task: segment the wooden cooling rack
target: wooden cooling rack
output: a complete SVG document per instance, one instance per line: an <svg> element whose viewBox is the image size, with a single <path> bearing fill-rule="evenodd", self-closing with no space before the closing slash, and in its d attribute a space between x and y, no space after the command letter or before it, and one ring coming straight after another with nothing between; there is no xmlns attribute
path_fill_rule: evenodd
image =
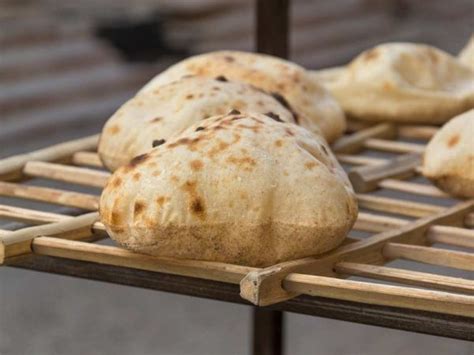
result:
<svg viewBox="0 0 474 355"><path fill-rule="evenodd" d="M0 231L0 264L222 300L266 306L273 309L290 311L451 337L474 340L474 252L474 201L454 200L432 185L420 180L420 156L428 139L436 132L437 127L421 126L398 126L383 124L367 127L352 123L348 133L332 146L340 162L347 167L357 193L360 211L356 224L346 242L337 249L324 255L283 263L262 269L221 263L167 259L137 254L102 242L108 238L97 212L100 191L109 177L95 152L98 135L56 145L26 154L14 156L0 161L0 196L8 197L0 207L0 218L20 222ZM425 265L425 272L386 264L402 259ZM463 277L442 275L439 267L464 271ZM20 199L41 202L36 209L18 207ZM51 212L41 206L60 205L62 210ZM44 181L58 183L61 187L45 187ZM94 192L78 192L86 186ZM396 198L389 195L397 191Z"/></svg>

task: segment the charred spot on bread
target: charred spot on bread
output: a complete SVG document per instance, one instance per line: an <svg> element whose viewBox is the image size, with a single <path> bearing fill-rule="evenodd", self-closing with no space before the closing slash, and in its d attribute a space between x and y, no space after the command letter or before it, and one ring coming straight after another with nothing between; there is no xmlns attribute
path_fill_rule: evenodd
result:
<svg viewBox="0 0 474 355"><path fill-rule="evenodd" d="M161 121L163 118L159 116L154 118L150 121L154 123Z"/></svg>
<svg viewBox="0 0 474 355"><path fill-rule="evenodd" d="M112 209L110 222L112 226L118 226L122 224L122 215L117 211Z"/></svg>
<svg viewBox="0 0 474 355"><path fill-rule="evenodd" d="M152 145L152 147L156 147L161 145L165 143L167 141L164 139L159 139L157 140L153 140Z"/></svg>
<svg viewBox="0 0 474 355"><path fill-rule="evenodd" d="M139 172L135 172L137 173L134 173L132 177L134 181L138 181L141 177L141 174Z"/></svg>
<svg viewBox="0 0 474 355"><path fill-rule="evenodd" d="M197 171L202 169L204 164L202 164L204 163L200 160L195 159L190 162L190 166L192 170Z"/></svg>
<svg viewBox="0 0 474 355"><path fill-rule="evenodd" d="M145 209L146 206L144 202L139 201L135 201L134 206L134 208L133 212L135 218L136 217L143 213Z"/></svg>
<svg viewBox="0 0 474 355"><path fill-rule="evenodd" d="M198 195L197 190L197 185L196 181L187 181L182 185L182 189L189 195L189 208L191 213L195 215L201 219L205 219L205 206L202 198Z"/></svg>
<svg viewBox="0 0 474 355"><path fill-rule="evenodd" d="M226 161L229 163L237 166L244 170L249 171L257 164L255 160L249 156L247 156L237 157L232 155L228 157Z"/></svg>
<svg viewBox="0 0 474 355"><path fill-rule="evenodd" d="M115 135L120 132L120 126L116 124L113 125L108 128L108 132L109 131L111 135Z"/></svg>
<svg viewBox="0 0 474 355"><path fill-rule="evenodd" d="M190 204L191 210L191 212L196 215L200 218L202 219L205 218L205 207L202 200L198 196L191 201L191 206Z"/></svg>
<svg viewBox="0 0 474 355"><path fill-rule="evenodd" d="M132 168L137 166L139 164L147 160L149 156L146 152L145 154L142 154L135 157L129 162L128 167Z"/></svg>
<svg viewBox="0 0 474 355"><path fill-rule="evenodd" d="M216 77L215 80L223 82L227 82L228 81L226 77L222 75L220 75Z"/></svg>
<svg viewBox="0 0 474 355"><path fill-rule="evenodd" d="M111 181L111 186L114 188L118 188L122 183L122 179L119 177L118 176L114 177Z"/></svg>
<svg viewBox="0 0 474 355"><path fill-rule="evenodd" d="M369 61L373 59L376 59L379 55L379 51L375 48L366 52L363 58L365 59L363 60Z"/></svg>
<svg viewBox="0 0 474 355"><path fill-rule="evenodd" d="M196 132L204 130L205 128L201 126L200 126L196 128L195 131Z"/></svg>
<svg viewBox="0 0 474 355"><path fill-rule="evenodd" d="M321 145L321 148L324 154L329 155L329 153L327 149L324 145Z"/></svg>
<svg viewBox="0 0 474 355"><path fill-rule="evenodd" d="M194 95L192 94L188 94L186 97L186 99L190 99L194 98Z"/></svg>
<svg viewBox="0 0 474 355"><path fill-rule="evenodd" d="M278 114L277 114L273 112L268 112L264 114L269 117L278 122L283 122L283 121Z"/></svg>
<svg viewBox="0 0 474 355"><path fill-rule="evenodd" d="M235 60L235 58L229 55L225 55L227 56L224 56L224 60L230 63L230 62L234 62Z"/></svg>
<svg viewBox="0 0 474 355"><path fill-rule="evenodd" d="M234 115L241 114L241 112L235 109L233 109L227 114L230 115Z"/></svg>
<svg viewBox="0 0 474 355"><path fill-rule="evenodd" d="M196 150L196 145L200 142L202 137L197 137L192 139L187 137L183 137L185 138L181 138L168 145L168 148L175 148L175 147L183 145L188 147L188 149L192 151Z"/></svg>
<svg viewBox="0 0 474 355"><path fill-rule="evenodd" d="M167 199L163 196L160 196L156 198L156 203L161 207L162 207L166 200Z"/></svg>
<svg viewBox="0 0 474 355"><path fill-rule="evenodd" d="M299 119L298 115L293 109L289 103L284 96L277 92L273 92L272 91L271 96L275 99L291 113L294 119L296 124L298 124L298 119Z"/></svg>
<svg viewBox="0 0 474 355"><path fill-rule="evenodd" d="M459 140L460 140L460 136L458 134L454 134L448 139L447 144L448 147L451 148L458 144Z"/></svg>

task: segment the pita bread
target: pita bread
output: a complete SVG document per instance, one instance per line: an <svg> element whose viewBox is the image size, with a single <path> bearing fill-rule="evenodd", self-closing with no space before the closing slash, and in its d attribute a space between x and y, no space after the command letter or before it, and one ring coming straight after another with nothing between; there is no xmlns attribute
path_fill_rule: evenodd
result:
<svg viewBox="0 0 474 355"><path fill-rule="evenodd" d="M172 136L180 133L191 125L208 117L226 113L233 109L261 113L266 113L270 112L287 122L294 122L293 114L288 110L273 97L249 85L235 82L227 82L201 77L187 77L146 92L141 93L126 103L108 120L103 129L98 149L99 155L107 169L114 170L127 163L134 157L146 152L152 148L153 144L163 143Z"/></svg>
<svg viewBox="0 0 474 355"><path fill-rule="evenodd" d="M230 114L207 119L189 128L179 136L136 158L113 174L102 194L100 202L101 218L112 239L134 251L158 256L215 261L256 266L265 266L287 260L323 253L339 245L343 240L356 219L357 207L355 196L346 175L332 154L324 138L293 124L284 123L262 114Z"/></svg>
<svg viewBox="0 0 474 355"><path fill-rule="evenodd" d="M320 128L325 138L330 142L342 135L345 130L345 118L341 108L333 97L321 86L310 78L309 72L296 64L267 55L234 51L220 51L194 56L174 65L154 78L140 92L148 92L159 86L187 75L196 75L216 78L214 77L222 76L230 80L239 81L254 85L268 92L278 94L282 101L287 101L293 111L298 114L297 123L313 132Z"/></svg>
<svg viewBox="0 0 474 355"><path fill-rule="evenodd" d="M474 35L472 35L469 41L459 54L458 56L458 60L465 65L474 70Z"/></svg>
<svg viewBox="0 0 474 355"><path fill-rule="evenodd" d="M474 110L469 111L454 118L442 127L433 137L427 146L424 156L423 173L426 177L432 180L438 187L452 195L464 198L474 198Z"/></svg>
<svg viewBox="0 0 474 355"><path fill-rule="evenodd" d="M313 72L313 79L323 84L337 99L346 113L353 118L370 121L389 121L407 123L422 123L431 124L442 123L456 115L474 107L474 71L461 64L449 54L430 46L418 44L404 43L391 43L378 46L361 54L345 67Z"/></svg>

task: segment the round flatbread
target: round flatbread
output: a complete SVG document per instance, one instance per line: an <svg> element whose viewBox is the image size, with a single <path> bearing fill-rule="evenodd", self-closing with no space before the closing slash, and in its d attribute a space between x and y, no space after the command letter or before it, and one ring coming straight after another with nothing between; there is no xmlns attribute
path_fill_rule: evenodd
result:
<svg viewBox="0 0 474 355"><path fill-rule="evenodd" d="M345 67L312 72L313 79L323 84L336 98L349 116L360 120L434 124L445 122L454 116L474 107L474 72L447 53L430 46L410 43L390 43L378 46L362 53Z"/></svg>
<svg viewBox="0 0 474 355"><path fill-rule="evenodd" d="M255 266L266 266L287 260L300 258L325 252L339 245L346 236L356 219L357 207L355 196L346 175L332 154L324 138L295 125L281 122L270 115L255 114L232 114L214 117L194 125L177 137L143 155L137 157L114 173L103 191L100 202L100 216L111 238L125 247L138 252L159 256L215 261Z"/></svg>
<svg viewBox="0 0 474 355"><path fill-rule="evenodd" d="M442 127L433 137L427 146L424 154L423 173L426 177L433 181L438 187L452 195L463 198L474 198L474 110L469 111L454 118Z"/></svg>
<svg viewBox="0 0 474 355"><path fill-rule="evenodd" d="M112 171L127 163L134 157L150 150L154 144L163 144L171 137L180 133L191 125L209 117L226 113L233 110L272 114L284 121L294 123L294 115L287 109L274 97L258 89L244 83L230 82L200 77L187 77L139 94L125 104L108 120L103 129L98 148L99 156L106 167Z"/></svg>
<svg viewBox="0 0 474 355"><path fill-rule="evenodd" d="M342 135L346 127L344 114L341 108L334 98L320 85L311 79L308 71L297 65L281 59L267 55L234 51L220 51L194 56L176 64L154 78L141 91L148 92L159 86L187 75L195 75L239 81L254 85L278 97L282 103L286 105L297 114L297 123L313 132L320 128L325 138L330 142Z"/></svg>
<svg viewBox="0 0 474 355"><path fill-rule="evenodd" d="M469 41L459 54L458 56L458 60L465 65L474 70L474 35L472 35Z"/></svg>

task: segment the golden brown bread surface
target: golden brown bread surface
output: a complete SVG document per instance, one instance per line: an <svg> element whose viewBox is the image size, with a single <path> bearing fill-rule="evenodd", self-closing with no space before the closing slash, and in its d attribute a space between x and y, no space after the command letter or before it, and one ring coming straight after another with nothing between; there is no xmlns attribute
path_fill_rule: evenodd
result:
<svg viewBox="0 0 474 355"><path fill-rule="evenodd" d="M426 177L433 181L438 187L452 195L463 198L474 198L474 109L452 119L441 128L435 135L428 144L424 154L423 173Z"/></svg>
<svg viewBox="0 0 474 355"><path fill-rule="evenodd" d="M118 169L112 176L102 194L100 204L101 218L112 238L125 247L138 252L159 256L216 261L246 265L265 266L287 260L323 253L339 245L355 222L357 211L356 199L348 180L323 138L295 125L282 122L268 115L243 113L212 117L190 127L177 137L136 158L129 164Z"/></svg>
<svg viewBox="0 0 474 355"><path fill-rule="evenodd" d="M178 79L187 75L195 75L209 77L224 77L229 80L249 83L268 92L276 94L285 105L289 106L291 110L297 114L297 123L309 130L318 133L320 129L324 137L330 142L341 136L345 130L346 125L344 113L335 99L320 85L311 78L308 71L293 63L268 55L235 51L219 51L199 55L191 57L176 64L158 75L143 88L140 92L149 92L162 85Z"/></svg>
<svg viewBox="0 0 474 355"><path fill-rule="evenodd" d="M98 148L99 156L106 167L112 171L127 163L133 158L150 150L154 144L162 144L175 135L179 134L191 125L204 119L213 116L227 113L234 109L244 112L270 113L287 122L294 122L294 115L280 103L275 97L247 84L200 77L187 77L139 94L127 102L108 120L103 128Z"/></svg>
<svg viewBox="0 0 474 355"><path fill-rule="evenodd" d="M313 79L321 83L335 96L347 115L360 120L434 124L445 122L454 116L474 107L474 71L447 53L427 45L408 43L389 43L375 47L360 54L346 66L313 72Z"/></svg>

